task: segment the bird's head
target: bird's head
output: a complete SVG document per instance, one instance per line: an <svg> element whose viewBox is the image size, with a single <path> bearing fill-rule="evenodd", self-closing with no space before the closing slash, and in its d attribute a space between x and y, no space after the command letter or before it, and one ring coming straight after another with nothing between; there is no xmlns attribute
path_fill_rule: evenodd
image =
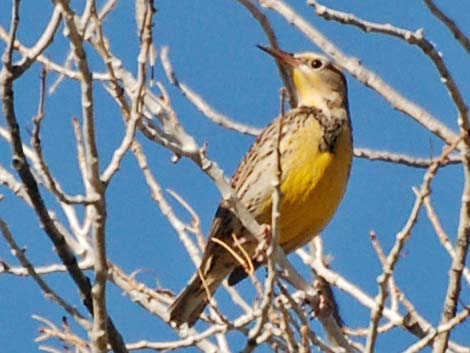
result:
<svg viewBox="0 0 470 353"><path fill-rule="evenodd" d="M347 105L347 86L345 77L339 68L336 66L324 56L316 53L310 52L297 53L293 54L277 49L259 46L258 47L262 50L268 53L277 59L284 66L288 69L292 80L295 87L299 106L312 106L324 110L343 107Z"/></svg>

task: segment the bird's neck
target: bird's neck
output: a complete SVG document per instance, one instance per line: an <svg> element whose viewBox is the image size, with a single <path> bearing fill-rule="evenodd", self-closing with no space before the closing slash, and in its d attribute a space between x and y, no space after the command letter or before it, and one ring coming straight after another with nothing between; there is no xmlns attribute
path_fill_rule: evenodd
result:
<svg viewBox="0 0 470 353"><path fill-rule="evenodd" d="M315 90L310 90L307 95L305 92L297 92L299 93L303 93L305 94L298 94L298 106L311 107L320 110L327 116L332 116L338 118L347 117L348 113L347 102L336 92L331 92L327 95L322 94L322 93Z"/></svg>
<svg viewBox="0 0 470 353"><path fill-rule="evenodd" d="M322 110L323 112L327 112L331 110L342 109L347 109L347 104L345 91L342 95L340 92L333 91L322 82L318 80L313 82L305 80L303 77L296 77L294 74L294 84L296 88L298 101L298 105L301 106L311 107Z"/></svg>

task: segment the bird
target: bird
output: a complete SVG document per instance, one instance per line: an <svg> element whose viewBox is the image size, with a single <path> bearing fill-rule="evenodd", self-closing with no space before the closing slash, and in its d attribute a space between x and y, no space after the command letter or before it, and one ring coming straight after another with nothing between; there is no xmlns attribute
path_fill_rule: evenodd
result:
<svg viewBox="0 0 470 353"><path fill-rule="evenodd" d="M278 159L281 167L280 186L282 196L280 206L279 229L279 244L285 252L289 253L305 245L325 228L335 213L345 193L350 175L353 153L352 128L349 111L346 79L339 67L322 55L313 52L290 53L277 48L257 46L272 56L286 69L293 84L298 103L296 107L274 119L260 134L241 162L231 180L231 185L240 201L260 224L271 225L273 178ZM257 268L264 260L257 255L258 241L244 227L227 201L222 201L216 211L200 266L185 289L181 292L169 307L169 321L175 327L194 326L210 299L227 276L229 285L235 285L248 275L247 268Z"/></svg>

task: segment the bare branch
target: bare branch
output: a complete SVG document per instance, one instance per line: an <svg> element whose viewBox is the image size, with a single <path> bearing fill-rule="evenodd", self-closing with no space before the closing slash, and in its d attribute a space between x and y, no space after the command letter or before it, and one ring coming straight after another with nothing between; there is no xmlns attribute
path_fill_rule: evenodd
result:
<svg viewBox="0 0 470 353"><path fill-rule="evenodd" d="M85 295L90 290L88 280L79 269L75 258L72 252L66 243L63 236L58 230L50 218L41 195L36 181L30 169L22 146L20 133L14 109L13 92L12 88L13 84L13 74L7 69L11 66L7 63L3 68L0 74L0 81L3 91L3 107L6 119L9 127L14 158L14 167L17 170L25 188L36 211L44 229L53 242L59 255L66 266L72 277Z"/></svg>
<svg viewBox="0 0 470 353"><path fill-rule="evenodd" d="M67 320L63 317L63 327L64 328L60 329L49 320L43 317L37 315L33 315L32 318L45 324L47 326L39 328L40 336L35 339L35 342L42 342L46 340L53 339L57 339L63 344L65 349L68 349L71 345L77 353L90 353L89 344L77 335L73 334L68 324ZM55 349L49 346L40 345L39 349L49 352L55 353L57 352L61 353L61 351Z"/></svg>
<svg viewBox="0 0 470 353"><path fill-rule="evenodd" d="M60 201L69 205L74 204L88 204L98 200L89 200L85 197L81 195L77 196L71 196L65 193L58 182L52 175L43 155L40 134L42 121L45 117L45 99L46 75L47 71L43 68L41 75L41 81L40 96L37 115L33 118L34 128L32 138L32 145L36 153L37 163L47 184L50 188L51 192L55 194Z"/></svg>
<svg viewBox="0 0 470 353"><path fill-rule="evenodd" d="M365 352L373 353L377 336L377 330L379 321L382 317L386 299L388 295L387 287L394 270L395 266L399 259L404 246L411 235L412 230L418 219L419 213L423 205L425 198L429 195L430 191L431 183L437 172L440 166L440 160L445 160L449 154L455 150L460 142L460 138L452 145L445 149L441 157L435 162L431 166L428 170L423 179L423 183L417 195L413 208L405 225L401 231L397 234L395 243L387 257L387 261L383 267L383 273L378 277L379 287L379 292L376 298L376 306L372 311Z"/></svg>
<svg viewBox="0 0 470 353"><path fill-rule="evenodd" d="M42 33L40 38L32 48L25 53L25 56L22 61L18 64L17 68L16 73L19 76L27 70L36 60L52 43L55 35L59 27L60 22L61 18L61 13L58 8L54 8L54 10L46 28Z"/></svg>
<svg viewBox="0 0 470 353"><path fill-rule="evenodd" d="M8 274L16 276L22 277L31 276L28 272L27 268L20 266L14 267L2 260L0 260L0 274ZM34 267L35 272L39 275L44 275L65 272L67 272L67 268L62 264L50 264L52 265L38 266ZM93 268L92 263L87 259L80 262L79 265L80 269L84 270L88 270Z"/></svg>
<svg viewBox="0 0 470 353"><path fill-rule="evenodd" d="M399 38L412 45L416 45L431 59L438 71L444 84L455 103L460 116L467 118L468 110L467 105L462 94L442 57L442 54L437 51L433 43L426 39L424 35L424 30L420 29L414 32L393 26L389 24L383 24L375 23L363 20L356 17L351 14L330 9L320 4L315 0L308 0L308 3L315 8L317 14L325 19L338 21L344 24L354 25L368 33L373 32L381 33Z"/></svg>
<svg viewBox="0 0 470 353"><path fill-rule="evenodd" d="M287 291L283 286L279 286L280 291L288 301L291 307L292 307L304 326L308 327L310 326L308 321L303 310L300 310L300 308L297 304L293 298ZM306 334L307 334L309 339L311 343L320 348L325 352L330 353L336 352L333 349L319 338L318 338L312 330L307 330ZM348 353L351 352L346 346L342 346Z"/></svg>
<svg viewBox="0 0 470 353"><path fill-rule="evenodd" d="M423 0L433 14L443 23L446 25L453 35L466 51L470 54L470 38L464 34L460 27L437 6L433 0Z"/></svg>
<svg viewBox="0 0 470 353"><path fill-rule="evenodd" d="M58 64L50 59L41 54L36 57L37 62L42 64L50 71L56 72L65 77L76 80L80 80L80 72L74 70ZM17 50L22 54L26 56L29 54L32 49L25 46L18 40L15 40L14 45L15 50ZM109 75L105 73L101 73L93 72L93 79L95 80L106 81L110 79ZM4 42L9 43L11 37L4 28L0 26L0 37Z"/></svg>
<svg viewBox="0 0 470 353"><path fill-rule="evenodd" d="M185 224L177 217L169 203L164 196L160 185L151 170L146 157L142 149L142 145L135 141L132 150L145 178L147 184L152 193L152 198L158 203L161 212L167 219L171 225L179 235L180 239L188 251L190 257L197 267L201 261L201 251L190 238Z"/></svg>
<svg viewBox="0 0 470 353"><path fill-rule="evenodd" d="M278 48L282 32L274 31L275 19L291 23L295 32L302 33L328 55L345 71L384 97L391 107L408 115L442 140L442 152L414 158L412 151L402 153L355 147L354 157L400 165L410 173L420 172L413 168L424 168L423 178L407 220L389 250L371 233L372 244L382 268L375 297L333 270L324 254L321 237L315 236L309 252L302 249L297 252L304 264L293 266L277 243L282 165L273 178L272 227L259 223L239 200L223 170L210 157L211 151L187 132L178 107L169 93L180 93L212 122L222 127L257 137L262 129L238 122L217 111L173 72L167 47L158 50L161 67L153 77L157 56L153 41L154 0L137 0L134 17L125 17L138 22L134 37L139 50L119 55L114 36L106 32L122 9L116 0L86 0L80 8L69 0L52 0L54 7L41 17L42 32L35 34L20 15L20 0L11 0L11 24L0 26L0 40L4 45L0 75L0 89L6 125L0 128L0 143L11 148L12 169L0 161L0 203L7 206L18 201L27 212L34 211L60 259L47 258L44 265L33 267L1 218L0 229L21 264L0 258L0 274L35 280L45 294L77 316L88 335L76 334L65 320L61 325L39 316L39 349L50 352L74 351L81 353L113 351L119 353L145 349L157 351L194 349L209 353L235 350L230 336L241 336L243 352L253 352L261 345L276 352L308 352L315 349L326 352L373 352L379 349L380 338L398 332L403 337L415 336L404 350L413 353L429 347L440 353L470 353L468 347L456 342L470 315L462 296L462 280L470 283L470 271L466 263L470 240L470 150L468 100L454 80L460 72L451 66L453 51L440 52L432 41L433 27L415 30L365 20L361 17L329 8L314 0L307 0L306 13L313 16L312 6L320 17L374 33L379 40L394 37L410 49L414 45L436 69L429 78L434 85L444 84L457 111L459 131L455 133L448 124L401 94L354 58L346 55L315 27L314 22L301 17L288 0L238 0L240 13L253 18L253 27L260 26L271 47ZM126 345L113 323L106 308L108 280L121 289L128 303L136 303L171 331L168 309L174 299L174 293L162 282L156 289L138 280L141 269L127 274L109 260L106 249L107 199L107 190L117 173L126 173L124 159L130 150L134 154L150 195L179 238L193 263L199 265L206 243L198 213L185 198L187 193L174 185L168 192L175 200L168 198L140 141L140 136L174 153L171 162L177 163L184 158L193 162L219 190L223 200L260 244L253 259L268 264L263 287L257 275L253 275L254 288L224 286L227 293L222 293L238 306L239 317L226 316L222 301L209 300L209 310L195 327L175 330L175 340L144 337ZM446 251L451 260L446 294L439 325L426 320L431 313L415 299L411 300L398 285L401 279L396 269L424 208L441 245L437 251ZM51 141L45 140L54 121L47 118L54 111L46 95L46 78L42 76L40 89L30 82L36 69L59 76L48 92L58 87L65 91L72 85L81 89L81 114L72 119L77 160L84 191L72 194L63 191L65 181L58 178L47 154ZM455 176L459 168L447 168L446 175L439 169L454 164L462 165L464 178L456 245L441 223L440 193L431 194L431 186L436 175ZM100 145L96 107L101 104L101 97L95 89L101 84L109 94L124 121L119 141L105 163L98 152L110 150ZM91 319L85 317L45 283L47 273L72 277ZM344 327L332 288L337 288L369 313L366 325ZM25 126L32 137L30 145L22 140L23 112L30 106L19 106L16 97L24 97L25 89L39 93L39 103L32 130ZM456 22L436 6L436 0L423 0L433 15L449 29L459 43L450 50L460 50L460 45L470 54L470 40ZM289 73L277 63L293 108L297 103ZM163 69L177 91L157 80ZM183 207L184 218L174 208L174 201ZM317 337L316 328L323 328L325 339ZM57 55L65 42L66 48L61 60ZM255 274L252 259L241 256L243 262L250 263ZM96 275L91 284L85 270ZM313 281L305 275L305 270L313 272ZM278 165L280 150L272 155ZM56 38L59 28L64 29L62 38Z"/></svg>
<svg viewBox="0 0 470 353"><path fill-rule="evenodd" d="M74 307L69 304L53 290L49 286L37 272L33 265L29 261L26 256L24 250L19 247L4 220L0 218L0 229L4 237L8 243L13 253L18 259L29 275L31 276L41 289L45 295L45 297L55 302L63 308L83 327L87 330L91 328L91 323Z"/></svg>
<svg viewBox="0 0 470 353"><path fill-rule="evenodd" d="M110 280L122 289L123 289L125 294L131 297L133 301L142 306L150 312L160 317L166 322L168 322L168 314L167 309L172 300L168 293L155 291L148 288L143 284L138 282L133 278L127 275L115 265L110 264ZM188 336L183 341L179 343L181 347L185 347L195 345L204 352L216 352L216 346L207 339L209 337L219 332L223 332L226 328L222 325L214 325L200 335L193 329L191 329Z"/></svg>
<svg viewBox="0 0 470 353"><path fill-rule="evenodd" d="M381 95L396 109L410 116L427 129L442 139L449 145L459 137L454 132L432 115L421 107L407 99L384 81L379 76L360 64L358 60L347 56L329 40L317 29L289 6L280 0L259 0L262 5L277 12L304 34L337 62L337 64L346 70L357 79L361 82L377 91Z"/></svg>
<svg viewBox="0 0 470 353"><path fill-rule="evenodd" d="M468 134L468 129L466 119L460 119L461 123L461 129L465 131L464 146L462 153L465 180L464 185L464 189L462 193L460 215L457 237L457 245L455 251L455 255L452 260L452 264L449 275L449 281L442 315L440 325L444 325L450 322L455 316L461 291L461 281L470 244L470 150ZM450 331L444 331L438 335L433 353L444 353L447 348L450 335Z"/></svg>
<svg viewBox="0 0 470 353"><path fill-rule="evenodd" d="M419 352L428 345L435 339L437 335L442 333L449 332L455 327L465 321L470 315L470 311L468 307L461 312L456 315L444 325L440 325L437 329L432 329L427 335L417 342L409 347L404 353L415 353Z"/></svg>
<svg viewBox="0 0 470 353"><path fill-rule="evenodd" d="M256 342L265 326L268 321L268 314L271 308L274 295L274 286L277 278L276 267L276 250L279 246L280 226L280 211L282 199L281 184L282 177L281 154L280 148L281 138L281 134L283 130L283 119L281 118L277 123L275 135L275 146L273 155L274 161L273 165L274 171L272 177L272 185L273 189L272 194L271 226L266 254L268 275L264 284L264 291L260 306L260 314L255 325L250 332L248 342L243 352L248 353L252 351L255 347L249 343ZM281 116L284 116L284 96L281 92Z"/></svg>
<svg viewBox="0 0 470 353"><path fill-rule="evenodd" d="M355 157L368 159L374 161L380 161L398 164L400 164L411 167L420 168L429 168L434 161L433 159L414 157L403 154L394 153L387 151L378 151L365 148L354 148L354 155ZM461 163L461 156L454 154L452 154L439 164L442 166L457 164Z"/></svg>
<svg viewBox="0 0 470 353"><path fill-rule="evenodd" d="M270 45L273 49L280 49L277 37L272 26L269 21L266 15L250 0L236 0L248 9L254 18L258 21L265 33L268 38ZM295 89L292 81L288 72L284 66L282 65L280 61L276 60L277 65L279 73L281 77L285 88L287 89L291 108L297 107L298 101Z"/></svg>
<svg viewBox="0 0 470 353"><path fill-rule="evenodd" d="M90 334L93 351L97 353L107 353L108 334L106 300L106 287L107 269L105 239L106 213L103 184L100 179L99 160L95 131L94 114L94 103L92 77L88 64L87 55L85 51L83 38L75 22L75 14L66 0L54 0L54 4L61 9L67 27L72 49L81 73L81 80L80 80L84 135L84 143L87 162L88 178L85 182L87 197L97 198L96 202L88 207L87 213L93 218L93 244L95 260L94 264L95 276L95 282L91 291L93 308L93 328ZM89 8L94 6L89 2Z"/></svg>
<svg viewBox="0 0 470 353"><path fill-rule="evenodd" d="M138 67L137 88L131 98L132 103L130 111L130 116L127 123L126 133L120 147L114 152L112 161L103 174L102 180L106 185L110 180L112 175L116 173L125 154L131 146L134 139L136 130L141 114L143 103L143 96L145 91L146 73L146 64L152 42L152 34L151 29L153 18L153 2L145 3L144 21L142 24L142 38L141 49L138 58ZM111 71L111 75L113 76L113 71Z"/></svg>
<svg viewBox="0 0 470 353"><path fill-rule="evenodd" d="M94 312L91 305L91 290L89 280L83 273L78 266L77 261L70 248L67 244L62 233L59 231L50 217L46 206L39 190L38 185L31 171L22 146L22 142L15 112L13 93L13 81L18 78L12 71L11 56L16 30L10 33L10 41L11 45L4 56L4 65L0 73L0 86L3 92L2 96L4 113L9 129L12 142L13 156L13 163L23 183L43 227L46 232L55 246L56 250L62 261L66 266L71 276L79 288L84 297L84 301L85 305L90 312ZM125 348L123 344L119 342L117 331L110 320L107 327L113 332L111 343L116 351L121 352L125 352ZM123 351L120 347L124 347Z"/></svg>
<svg viewBox="0 0 470 353"><path fill-rule="evenodd" d="M455 258L455 250L447 234L443 228L440 221L438 216L434 208L433 208L430 196L428 196L424 201L424 205L425 205L428 217L433 226L440 241L442 245L447 251L449 255L452 259ZM470 283L470 271L468 267L463 268L463 275L465 276L467 283Z"/></svg>
<svg viewBox="0 0 470 353"><path fill-rule="evenodd" d="M12 10L10 28L9 36L9 40L7 44L7 47L2 58L3 63L7 70L11 72L12 76L14 74L12 64L14 47L14 43L16 39L16 36L19 24L19 8L20 0L13 0ZM10 79L14 80L14 76Z"/></svg>
<svg viewBox="0 0 470 353"><path fill-rule="evenodd" d="M161 55L163 67L169 81L178 88L185 97L202 113L217 124L222 126L225 128L237 131L241 133L255 136L259 134L261 130L239 123L224 115L215 111L204 99L190 88L184 83L179 81L169 59L169 48L164 46L161 50Z"/></svg>
<svg viewBox="0 0 470 353"><path fill-rule="evenodd" d="M25 189L24 189L22 184L16 179L14 175L13 175L0 165L0 184L3 185L7 186L12 192L22 199L31 206L32 206L31 201Z"/></svg>

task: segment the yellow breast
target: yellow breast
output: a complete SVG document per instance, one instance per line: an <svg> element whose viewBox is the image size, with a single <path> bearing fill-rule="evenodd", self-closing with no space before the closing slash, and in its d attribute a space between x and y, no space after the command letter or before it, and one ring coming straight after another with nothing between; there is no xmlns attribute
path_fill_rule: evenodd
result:
<svg viewBox="0 0 470 353"><path fill-rule="evenodd" d="M287 252L291 251L305 244L326 226L334 214L345 192L349 176L352 158L352 142L350 125L344 124L333 151L321 151L319 147L322 142L322 129L316 120L311 119L305 127L285 138L281 144L281 162L283 177L281 188L283 195L281 206L280 227L280 243ZM272 216L268 212L261 217L260 221L269 224ZM265 209L270 211L271 205L266 205ZM266 201L270 204L271 200Z"/></svg>

